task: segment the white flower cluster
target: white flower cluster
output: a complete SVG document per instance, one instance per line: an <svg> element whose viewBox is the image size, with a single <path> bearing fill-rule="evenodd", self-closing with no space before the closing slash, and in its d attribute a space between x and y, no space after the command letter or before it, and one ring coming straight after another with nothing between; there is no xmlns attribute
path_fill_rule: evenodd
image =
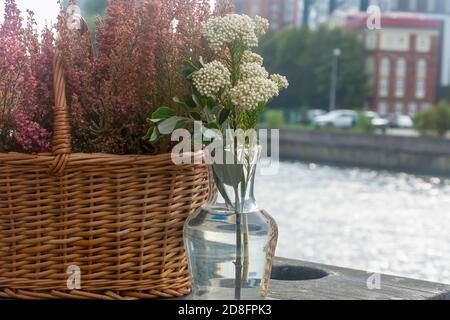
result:
<svg viewBox="0 0 450 320"><path fill-rule="evenodd" d="M285 77L276 74L269 77L267 70L262 66L263 62L263 58L249 49L258 46L258 37L265 34L269 28L269 21L258 16L253 19L245 15L230 14L223 17L218 17L210 19L204 26L204 35L209 44L210 48L217 54L233 43L238 43L241 49L247 50L243 53L238 74L233 74L233 76L238 76L238 83L233 87L231 83L231 71L220 62L216 61L207 64L200 70L194 73L193 78L194 87L198 90L201 95L208 97L215 98L219 92L224 88L223 95L232 101L231 102L235 107L245 111L256 109L262 103L266 103L274 97L279 95L279 91L288 87L289 83Z"/></svg>
<svg viewBox="0 0 450 320"><path fill-rule="evenodd" d="M193 80L194 87L198 90L201 95L212 98L216 96L219 91L231 85L231 76L229 71L220 61L214 61L207 64L201 69L193 74L192 80Z"/></svg>
<svg viewBox="0 0 450 320"><path fill-rule="evenodd" d="M275 82L269 79L260 77L256 77L254 78L248 78L240 82L237 86L233 87L230 91L230 97L232 102L235 106L244 110L252 110L258 107L259 103L268 101L279 94L278 86Z"/></svg>
<svg viewBox="0 0 450 320"><path fill-rule="evenodd" d="M269 21L266 19L259 16L256 16L254 20L255 26L255 31L257 34L258 35L265 35L269 29Z"/></svg>
<svg viewBox="0 0 450 320"><path fill-rule="evenodd" d="M225 46L237 40L242 42L246 46L250 48L258 46L258 36L264 34L268 27L268 23L265 19L258 17L253 20L248 15L229 14L223 17L218 17L210 19L205 25L204 30L204 35L208 42L210 47L215 53L219 53Z"/></svg>
<svg viewBox="0 0 450 320"><path fill-rule="evenodd" d="M271 80L276 83L279 89L280 90L281 90L285 89L289 87L289 83L286 77L278 74L275 74L271 75Z"/></svg>
<svg viewBox="0 0 450 320"><path fill-rule="evenodd" d="M269 74L265 68L259 64L254 62L250 62L252 63L243 63L240 70L241 72L242 79L255 78L255 77L268 78Z"/></svg>
<svg viewBox="0 0 450 320"><path fill-rule="evenodd" d="M249 50L246 50L243 54L242 58L242 62L245 63L256 63L260 65L264 64L263 63L263 57Z"/></svg>

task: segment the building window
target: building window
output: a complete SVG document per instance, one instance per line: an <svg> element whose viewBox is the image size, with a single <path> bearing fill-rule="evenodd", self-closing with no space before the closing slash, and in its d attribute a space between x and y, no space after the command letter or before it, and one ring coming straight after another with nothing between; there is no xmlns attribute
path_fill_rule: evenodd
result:
<svg viewBox="0 0 450 320"><path fill-rule="evenodd" d="M392 0L390 1L386 2L388 3L381 3L386 5L384 6L387 6L388 11L394 10L398 10L399 8L399 0ZM386 8L381 8L384 9ZM387 10L382 10L385 11Z"/></svg>
<svg viewBox="0 0 450 320"><path fill-rule="evenodd" d="M373 92L373 88L375 84L375 77L374 79L376 67L375 66L375 59L372 57L367 57L366 60L366 73L368 77L368 84L371 89L372 94Z"/></svg>
<svg viewBox="0 0 450 320"><path fill-rule="evenodd" d="M417 69L416 90L416 97L420 99L424 98L426 95L426 81L427 67L427 63L425 59L419 59L417 63Z"/></svg>
<svg viewBox="0 0 450 320"><path fill-rule="evenodd" d="M396 70L396 74L397 78L405 78L406 76L406 60L403 58L401 58L397 60Z"/></svg>
<svg viewBox="0 0 450 320"><path fill-rule="evenodd" d="M381 37L380 44L380 49L387 51L400 51L402 52L409 51L410 47L410 32L400 30L396 31L392 30L387 31L382 31L380 37Z"/></svg>
<svg viewBox="0 0 450 320"><path fill-rule="evenodd" d="M422 35L416 37L416 51L419 52L429 52L431 48L431 40L430 36Z"/></svg>
<svg viewBox="0 0 450 320"><path fill-rule="evenodd" d="M397 80L396 83L396 96L397 98L401 98L404 97L405 91L405 81L403 80Z"/></svg>
<svg viewBox="0 0 450 320"><path fill-rule="evenodd" d="M411 118L412 116L412 118L416 115L417 111L417 104L413 102L412 101L409 105L409 114Z"/></svg>
<svg viewBox="0 0 450 320"><path fill-rule="evenodd" d="M409 3L408 9L411 11L416 11L417 9L417 0L410 0Z"/></svg>
<svg viewBox="0 0 450 320"><path fill-rule="evenodd" d="M416 97L420 99L423 99L425 96L425 81L421 80L418 80L416 84Z"/></svg>
<svg viewBox="0 0 450 320"><path fill-rule="evenodd" d="M371 50L372 50L376 49L377 45L377 34L373 32L369 32L366 36L366 49Z"/></svg>
<svg viewBox="0 0 450 320"><path fill-rule="evenodd" d="M384 97L388 96L389 92L389 80L387 79L381 79L379 83L379 95L383 97Z"/></svg>
<svg viewBox="0 0 450 320"><path fill-rule="evenodd" d="M427 3L427 11L432 12L436 11L436 1L434 0L428 0Z"/></svg>
<svg viewBox="0 0 450 320"><path fill-rule="evenodd" d="M378 108L378 113L381 115L379 116L386 117L388 114L388 106L386 102L383 101L379 103Z"/></svg>
<svg viewBox="0 0 450 320"><path fill-rule="evenodd" d="M403 103L399 102L398 101L395 105L395 111L396 115L403 115L404 111L404 107Z"/></svg>
<svg viewBox="0 0 450 320"><path fill-rule="evenodd" d="M390 69L390 62L389 58L385 57L383 58L382 58L380 66L380 75L383 77L389 77Z"/></svg>

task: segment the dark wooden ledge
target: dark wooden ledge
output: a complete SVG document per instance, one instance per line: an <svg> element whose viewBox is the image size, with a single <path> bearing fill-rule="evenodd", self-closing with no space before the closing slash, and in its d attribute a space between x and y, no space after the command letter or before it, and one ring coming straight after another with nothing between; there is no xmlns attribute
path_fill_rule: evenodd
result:
<svg viewBox="0 0 450 320"><path fill-rule="evenodd" d="M269 297L273 299L296 300L398 300L425 300L429 299L450 300L450 285L436 283L386 275L379 275L379 287L373 273L300 261L276 258L273 273L269 289ZM370 276L375 281L370 281L370 287L367 283Z"/></svg>

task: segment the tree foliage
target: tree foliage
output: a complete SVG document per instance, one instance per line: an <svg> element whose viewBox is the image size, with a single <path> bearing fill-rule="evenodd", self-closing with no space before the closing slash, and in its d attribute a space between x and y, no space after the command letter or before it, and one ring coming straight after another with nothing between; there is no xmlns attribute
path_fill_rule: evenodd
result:
<svg viewBox="0 0 450 320"><path fill-rule="evenodd" d="M298 108L303 106L326 109L329 104L330 80L332 65L332 53L335 48L341 49L342 54L339 58L337 89L337 106L341 108L362 108L368 92L368 78L365 72L364 48L356 33L350 30L322 28L312 31L306 28L285 30L279 33L271 33L262 42L260 52L265 57L265 64L270 71L284 74L289 78L291 85L276 101L277 105L287 108Z"/></svg>
<svg viewBox="0 0 450 320"><path fill-rule="evenodd" d="M414 119L414 125L416 129L424 135L432 135L441 137L445 137L450 130L450 103L443 101L436 106L430 109L420 113L418 113Z"/></svg>

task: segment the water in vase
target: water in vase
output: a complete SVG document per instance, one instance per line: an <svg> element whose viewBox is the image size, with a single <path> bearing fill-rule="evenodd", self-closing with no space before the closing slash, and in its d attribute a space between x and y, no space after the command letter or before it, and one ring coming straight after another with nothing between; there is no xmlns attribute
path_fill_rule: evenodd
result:
<svg viewBox="0 0 450 320"><path fill-rule="evenodd" d="M188 252L194 299L204 299L231 300L235 298L236 225L236 216L233 211L227 210L225 206L216 204L216 206L203 208L190 218L185 225L184 231L185 245ZM259 210L252 212L246 213L248 221L248 268L243 259L243 278L241 290L241 299L246 300L263 299L261 288L265 276L267 256L270 234L270 224L267 219ZM241 256L244 257L244 251Z"/></svg>

